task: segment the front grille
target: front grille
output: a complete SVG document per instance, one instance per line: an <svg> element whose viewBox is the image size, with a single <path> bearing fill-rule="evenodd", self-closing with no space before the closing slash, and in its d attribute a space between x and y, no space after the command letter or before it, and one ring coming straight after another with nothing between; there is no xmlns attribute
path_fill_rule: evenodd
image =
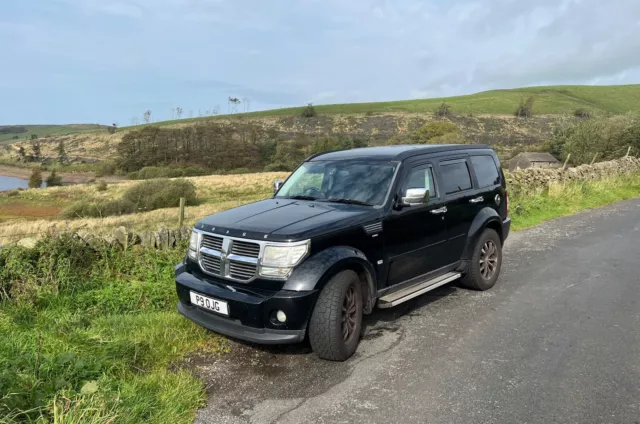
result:
<svg viewBox="0 0 640 424"><path fill-rule="evenodd" d="M256 265L248 263L235 261L229 261L229 275L233 278L240 280L247 280L252 279L256 272Z"/></svg>
<svg viewBox="0 0 640 424"><path fill-rule="evenodd" d="M255 258L259 258L260 249L260 245L256 243L246 242L242 241L234 240L231 245L231 254Z"/></svg>
<svg viewBox="0 0 640 424"><path fill-rule="evenodd" d="M220 274L220 270L221 262L219 257L210 256L205 254L201 254L201 261L203 269L207 272L214 274Z"/></svg>
<svg viewBox="0 0 640 424"><path fill-rule="evenodd" d="M222 249L223 242L223 238L219 237L212 236L206 235L203 234L202 239L201 246L207 248L214 250L221 251Z"/></svg>

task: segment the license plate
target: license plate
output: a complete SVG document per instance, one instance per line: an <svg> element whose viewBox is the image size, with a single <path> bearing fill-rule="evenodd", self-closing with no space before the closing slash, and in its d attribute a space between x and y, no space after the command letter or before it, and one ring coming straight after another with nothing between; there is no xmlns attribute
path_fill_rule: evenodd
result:
<svg viewBox="0 0 640 424"><path fill-rule="evenodd" d="M224 315L228 316L229 315L227 302L215 299L201 295L201 294L190 291L190 299L192 304L207 310L215 312Z"/></svg>

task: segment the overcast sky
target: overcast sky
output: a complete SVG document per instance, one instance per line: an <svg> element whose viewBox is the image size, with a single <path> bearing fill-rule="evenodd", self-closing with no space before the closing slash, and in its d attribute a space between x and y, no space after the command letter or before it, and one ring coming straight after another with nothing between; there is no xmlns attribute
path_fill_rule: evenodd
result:
<svg viewBox="0 0 640 424"><path fill-rule="evenodd" d="M134 116L141 120L144 111L151 108L153 120L169 119L172 107L179 106L196 116L217 106L226 113L228 96L250 99L250 110L328 103L393 100L464 94L490 89L553 84L609 84L640 83L640 0L431 0L0 0L0 124L77 123L130 124Z"/></svg>

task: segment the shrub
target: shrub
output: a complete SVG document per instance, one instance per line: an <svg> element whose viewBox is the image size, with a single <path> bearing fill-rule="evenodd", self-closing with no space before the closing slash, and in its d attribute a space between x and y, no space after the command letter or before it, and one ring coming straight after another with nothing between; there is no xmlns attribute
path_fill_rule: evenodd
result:
<svg viewBox="0 0 640 424"><path fill-rule="evenodd" d="M583 108L579 108L574 111L574 116L580 118L590 118L591 116L591 112L588 110Z"/></svg>
<svg viewBox="0 0 640 424"><path fill-rule="evenodd" d="M521 117L528 118L533 116L533 106L535 100L533 96L529 96L526 100L523 99L514 113L516 117Z"/></svg>
<svg viewBox="0 0 640 424"><path fill-rule="evenodd" d="M40 188L42 185L42 175L40 167L37 167L32 170L32 173L29 180L29 188Z"/></svg>
<svg viewBox="0 0 640 424"><path fill-rule="evenodd" d="M130 188L124 193L123 198L135 205L135 210L144 211L148 211L162 208L177 207L179 204L179 199L184 196L187 205L196 205L197 201L195 185L189 181L180 179L174 180L158 179L160 180L151 180L142 182Z"/></svg>
<svg viewBox="0 0 640 424"><path fill-rule="evenodd" d="M315 107L311 104L313 103L308 103L306 107L305 106L301 114L302 117L307 118L318 116Z"/></svg>
<svg viewBox="0 0 640 424"><path fill-rule="evenodd" d="M246 174L252 172L247 168L238 168L226 172L226 174L232 175L237 174Z"/></svg>
<svg viewBox="0 0 640 424"><path fill-rule="evenodd" d="M20 193L20 191L18 190L12 190L7 193L8 198L9 197L17 197Z"/></svg>
<svg viewBox="0 0 640 424"><path fill-rule="evenodd" d="M107 190L108 186L106 182L103 180L99 180L96 185L96 189L98 192L102 192Z"/></svg>
<svg viewBox="0 0 640 424"><path fill-rule="evenodd" d="M410 137L412 142L420 144L431 143L435 142L438 137L442 137L446 135L450 137L454 135L457 137L459 133L459 128L453 123L444 119L443 121L433 121L426 124L417 129Z"/></svg>
<svg viewBox="0 0 640 424"><path fill-rule="evenodd" d="M124 199L116 199L107 201L97 202L79 201L65 208L59 215L62 219L91 218L98 218L110 216L119 216L129 214L135 212L136 208L135 204L128 200Z"/></svg>
<svg viewBox="0 0 640 424"><path fill-rule="evenodd" d="M97 165L97 168L95 172L95 176L97 177L101 177L109 175L114 175L118 168L116 163L112 161L105 161L107 162L102 162Z"/></svg>
<svg viewBox="0 0 640 424"><path fill-rule="evenodd" d="M46 183L47 187L63 186L62 185L62 179L61 177L57 175L55 170L53 170L48 177L47 176Z"/></svg>
<svg viewBox="0 0 640 424"><path fill-rule="evenodd" d="M281 163L275 163L267 165L264 168L264 172L287 172L293 170L289 167Z"/></svg>
<svg viewBox="0 0 640 424"><path fill-rule="evenodd" d="M450 112L450 106L445 102L444 102L436 109L435 114L438 117L445 117L449 116Z"/></svg>

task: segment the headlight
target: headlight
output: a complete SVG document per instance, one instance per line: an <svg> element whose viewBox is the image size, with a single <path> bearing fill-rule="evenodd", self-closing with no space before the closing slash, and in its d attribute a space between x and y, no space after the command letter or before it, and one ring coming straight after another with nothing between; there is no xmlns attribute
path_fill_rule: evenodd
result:
<svg viewBox="0 0 640 424"><path fill-rule="evenodd" d="M200 238L200 233L193 231L192 232L190 237L188 253L189 258L195 261L197 260L197 252L199 244Z"/></svg>
<svg viewBox="0 0 640 424"><path fill-rule="evenodd" d="M287 278L293 268L300 263L309 252L310 243L308 240L300 243L289 245L266 245L264 251L260 269L260 275L273 278Z"/></svg>
<svg viewBox="0 0 640 424"><path fill-rule="evenodd" d="M297 245L280 246L276 245L265 245L264 255L262 261L262 265L269 267L292 267L298 264L308 252L309 244L309 240Z"/></svg>

